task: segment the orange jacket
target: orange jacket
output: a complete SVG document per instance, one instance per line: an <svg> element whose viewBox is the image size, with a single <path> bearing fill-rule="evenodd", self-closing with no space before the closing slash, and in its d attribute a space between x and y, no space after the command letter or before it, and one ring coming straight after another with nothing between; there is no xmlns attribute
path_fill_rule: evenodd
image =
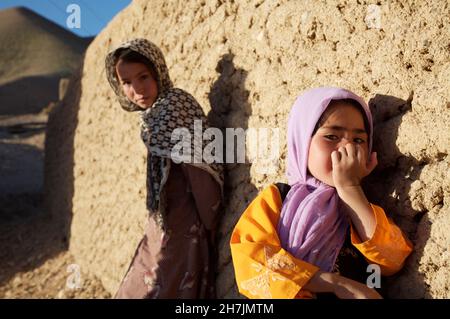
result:
<svg viewBox="0 0 450 319"><path fill-rule="evenodd" d="M244 212L234 229L230 241L231 251L236 280L240 293L249 298L262 298L266 299L277 298L312 298L312 293L301 289L319 269L314 265L296 258L281 247L279 238L276 230L282 206L282 200L278 189L275 185L271 185L258 195ZM351 242L365 257L369 263L374 263L380 266L382 275L392 275L402 268L405 260L411 252L413 246L398 227L385 214L382 208L371 204L376 218L376 228L372 238L364 242L360 240L357 233L351 228Z"/></svg>

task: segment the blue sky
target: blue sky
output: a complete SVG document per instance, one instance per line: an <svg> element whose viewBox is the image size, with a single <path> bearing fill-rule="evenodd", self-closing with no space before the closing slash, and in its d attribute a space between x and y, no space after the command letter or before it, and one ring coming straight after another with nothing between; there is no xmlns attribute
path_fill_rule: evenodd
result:
<svg viewBox="0 0 450 319"><path fill-rule="evenodd" d="M12 7L21 6L28 8L76 34L84 37L97 35L107 24L112 18L129 4L132 0L0 0L0 10ZM80 8L80 29L69 29L66 24L67 19L72 12L67 13L66 10L69 4L77 4Z"/></svg>

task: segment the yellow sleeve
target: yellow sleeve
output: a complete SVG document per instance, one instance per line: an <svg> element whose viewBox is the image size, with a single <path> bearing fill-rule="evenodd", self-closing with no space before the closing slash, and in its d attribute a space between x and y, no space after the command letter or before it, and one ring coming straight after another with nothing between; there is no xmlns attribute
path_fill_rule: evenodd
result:
<svg viewBox="0 0 450 319"><path fill-rule="evenodd" d="M320 268L295 258L281 247L276 228L280 215L281 199L278 189L275 185L271 185L255 198L243 214L233 230L230 243L234 270L239 292L249 298L253 299L262 298L266 299L279 298L289 299L299 297L308 297L308 292L300 290Z"/></svg>
<svg viewBox="0 0 450 319"><path fill-rule="evenodd" d="M369 263L374 263L380 266L382 275L388 276L396 273L402 268L406 259L413 250L413 245L406 237L398 226L394 224L392 220L387 217L383 209L377 205L371 204L376 220L376 228L372 238L362 243L356 231L351 227L351 242L365 257Z"/></svg>

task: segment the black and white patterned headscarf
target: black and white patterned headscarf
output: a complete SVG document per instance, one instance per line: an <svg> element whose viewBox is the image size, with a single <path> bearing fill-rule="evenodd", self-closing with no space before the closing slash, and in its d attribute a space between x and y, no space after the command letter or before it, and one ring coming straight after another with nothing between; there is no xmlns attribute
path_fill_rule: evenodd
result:
<svg viewBox="0 0 450 319"><path fill-rule="evenodd" d="M109 53L106 58L106 72L108 80L116 95L122 108L127 111L139 111L141 118L141 136L149 152L147 164L147 205L150 211L155 214L160 225L164 228L165 206L166 208L164 188L170 169L172 148L181 141L171 140L175 128L188 128L191 138L191 145L185 145L192 150L192 155L200 156L198 148L194 148L194 121L201 120L203 132L210 127L201 107L192 95L178 88L174 88L161 50L153 43L145 39L135 39L122 44L117 48ZM117 51L126 48L135 51L146 57L152 63L157 74L158 95L153 105L145 111L126 97L117 78L115 67L116 63L115 56ZM219 184L223 192L223 168L221 164L194 163L192 159L187 164L196 166L210 173ZM203 149L206 144L202 139Z"/></svg>

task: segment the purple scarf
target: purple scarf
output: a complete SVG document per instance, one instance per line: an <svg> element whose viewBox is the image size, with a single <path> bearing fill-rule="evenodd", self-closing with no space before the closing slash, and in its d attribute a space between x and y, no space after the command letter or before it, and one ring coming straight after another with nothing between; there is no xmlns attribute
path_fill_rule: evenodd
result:
<svg viewBox="0 0 450 319"><path fill-rule="evenodd" d="M308 153L313 131L322 114L326 109L331 100L346 99L353 99L360 103L364 110L369 124L369 155L372 147L372 118L369 108L363 99L348 90L331 87L321 87L306 91L296 99L289 116L287 136L288 149L287 172L288 183L292 186L283 203L280 220L278 226L278 232L282 247L297 258L318 266L323 271L332 271L340 250L345 240L347 229L349 225L344 208L335 188L323 183L307 173Z"/></svg>

